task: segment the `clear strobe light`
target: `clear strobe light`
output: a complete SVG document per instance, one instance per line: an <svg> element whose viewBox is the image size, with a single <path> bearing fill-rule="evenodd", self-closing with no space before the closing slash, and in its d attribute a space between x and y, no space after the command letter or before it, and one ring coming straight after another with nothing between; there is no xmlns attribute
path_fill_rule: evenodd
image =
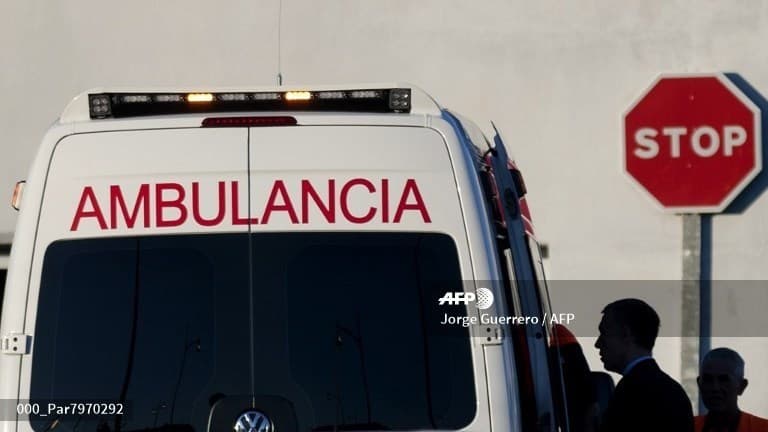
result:
<svg viewBox="0 0 768 432"><path fill-rule="evenodd" d="M280 94L278 93L254 93L252 96L254 100L260 101L279 100L280 100Z"/></svg>
<svg viewBox="0 0 768 432"><path fill-rule="evenodd" d="M155 95L155 101L158 102L183 102L184 100L185 99L181 96L183 95L175 94L158 94L160 95Z"/></svg>
<svg viewBox="0 0 768 432"><path fill-rule="evenodd" d="M345 92L341 91L322 91L316 93L316 97L319 99L343 99L346 97Z"/></svg>
<svg viewBox="0 0 768 432"><path fill-rule="evenodd" d="M218 95L218 99L222 101L245 101L249 100L249 96L247 94L243 93L223 93Z"/></svg>
<svg viewBox="0 0 768 432"><path fill-rule="evenodd" d="M411 106L410 98L411 94L411 89L393 89L390 91L389 104L390 108L394 110L409 110Z"/></svg>
<svg viewBox="0 0 768 432"><path fill-rule="evenodd" d="M381 97L381 93L379 91L373 90L357 90L359 91L354 91L350 92L350 97L355 99L376 98Z"/></svg>
<svg viewBox="0 0 768 432"><path fill-rule="evenodd" d="M123 95L121 98L121 102L126 103L146 103L151 102L151 97L148 95L144 95L131 94L127 95Z"/></svg>
<svg viewBox="0 0 768 432"><path fill-rule="evenodd" d="M97 118L101 118L106 117L111 115L111 100L109 95L101 94L97 94L95 95L89 95L89 101L91 117Z"/></svg>

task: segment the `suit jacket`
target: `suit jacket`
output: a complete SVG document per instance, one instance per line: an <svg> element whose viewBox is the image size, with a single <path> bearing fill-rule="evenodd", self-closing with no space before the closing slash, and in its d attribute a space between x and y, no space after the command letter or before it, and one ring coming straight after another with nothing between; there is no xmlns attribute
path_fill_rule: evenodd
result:
<svg viewBox="0 0 768 432"><path fill-rule="evenodd" d="M693 412L690 401L680 384L664 373L652 358L639 363L619 381L603 415L600 432L694 432Z"/></svg>

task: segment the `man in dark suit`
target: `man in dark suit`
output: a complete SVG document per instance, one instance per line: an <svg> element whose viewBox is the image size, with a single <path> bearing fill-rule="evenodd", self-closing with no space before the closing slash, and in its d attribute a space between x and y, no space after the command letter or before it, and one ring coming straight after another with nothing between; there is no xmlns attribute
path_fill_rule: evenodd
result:
<svg viewBox="0 0 768 432"><path fill-rule="evenodd" d="M660 320L655 310L642 300L634 299L622 299L608 305L602 310L603 316L599 326L600 333L595 345L599 350L605 369L621 374L622 378L617 385L608 406L603 414L600 428L600 432L632 432L636 431L673 432L693 432L693 414L690 401L680 385L660 369L651 354L659 330Z"/></svg>

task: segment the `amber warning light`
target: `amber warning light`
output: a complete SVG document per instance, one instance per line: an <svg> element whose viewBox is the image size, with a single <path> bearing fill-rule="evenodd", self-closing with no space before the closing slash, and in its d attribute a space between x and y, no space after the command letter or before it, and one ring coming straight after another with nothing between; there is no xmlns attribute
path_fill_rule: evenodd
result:
<svg viewBox="0 0 768 432"><path fill-rule="evenodd" d="M187 101L190 102L212 102L214 99L213 94L209 93L192 93L187 95Z"/></svg>
<svg viewBox="0 0 768 432"><path fill-rule="evenodd" d="M285 99L288 101L303 101L310 100L312 96L311 92L305 91L289 91L285 93Z"/></svg>
<svg viewBox="0 0 768 432"><path fill-rule="evenodd" d="M12 196L11 205L14 209L18 211L21 206L21 202L24 186L27 181L20 181L16 183Z"/></svg>

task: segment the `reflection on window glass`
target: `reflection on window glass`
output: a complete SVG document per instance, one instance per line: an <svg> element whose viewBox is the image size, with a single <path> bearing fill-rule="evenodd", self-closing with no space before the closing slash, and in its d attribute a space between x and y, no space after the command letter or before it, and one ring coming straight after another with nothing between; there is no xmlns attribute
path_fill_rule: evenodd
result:
<svg viewBox="0 0 768 432"><path fill-rule="evenodd" d="M438 328L443 311L436 300L446 292L463 289L456 250L451 237L435 234L373 233L277 233L257 234L198 235L61 241L53 244L46 251L36 325L31 388L32 400L62 399L126 401L126 417L61 418L56 430L134 431L174 424L203 432L210 423L230 429L238 415L253 402L284 430L368 430L451 429L466 426L475 415L475 394L470 342L466 328L449 335ZM33 429L43 432L56 418L32 418Z"/></svg>
<svg viewBox="0 0 768 432"><path fill-rule="evenodd" d="M59 400L125 401L128 414L120 423L114 418L92 418L64 417L56 429L101 430L136 430L171 423L194 424L198 430L204 430L207 419L208 397L215 389L244 393L248 391L248 359L228 354L239 349L240 342L232 337L248 325L248 309L242 298L247 295L247 236L203 236L83 240L56 242L47 249L42 277L35 336L31 390L32 400ZM56 419L34 418L33 427L41 432Z"/></svg>
<svg viewBox="0 0 768 432"><path fill-rule="evenodd" d="M310 401L316 417L312 427L354 425L363 428L385 427L394 430L442 428L457 428L468 424L474 416L475 397L467 330L460 331L464 338L439 335L440 309L437 300L447 291L460 291L462 287L455 248L451 239L442 235L412 234L312 234L267 236L254 243L254 283L271 287L277 311L285 314L289 372Z"/></svg>

